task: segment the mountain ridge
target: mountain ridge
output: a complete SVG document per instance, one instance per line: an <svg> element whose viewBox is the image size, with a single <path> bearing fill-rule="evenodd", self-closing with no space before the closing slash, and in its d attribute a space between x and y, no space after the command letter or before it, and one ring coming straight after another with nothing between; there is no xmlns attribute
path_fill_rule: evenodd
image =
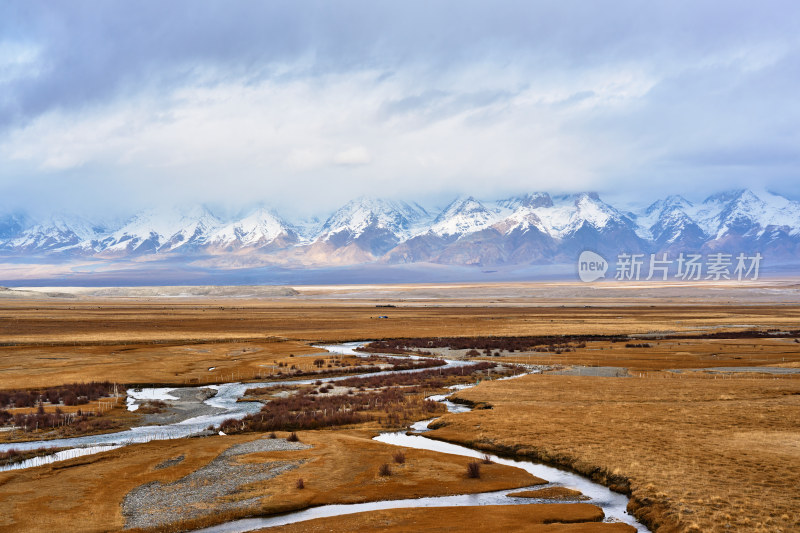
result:
<svg viewBox="0 0 800 533"><path fill-rule="evenodd" d="M295 266L377 263L394 264L423 262L447 265L497 266L570 262L583 250L593 250L602 254L684 252L720 253L757 252L785 261L800 257L800 203L775 193L739 189L712 194L698 203L674 194L628 211L617 207L592 192L553 196L546 192L530 192L497 200L483 200L470 196L459 196L437 213L412 202L366 197L353 199L326 217L312 218L313 222L287 219L261 204L232 219L220 218L204 205L144 210L111 228L80 216L59 213L37 220L20 210L0 215L0 256L44 257L56 262L76 258L107 259L165 257L194 261L203 258L204 264L244 264Z"/></svg>

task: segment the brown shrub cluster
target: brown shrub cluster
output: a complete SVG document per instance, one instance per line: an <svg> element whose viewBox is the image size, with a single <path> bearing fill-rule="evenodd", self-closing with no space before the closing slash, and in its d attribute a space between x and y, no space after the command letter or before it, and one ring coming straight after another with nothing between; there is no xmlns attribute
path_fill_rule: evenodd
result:
<svg viewBox="0 0 800 533"><path fill-rule="evenodd" d="M459 350L506 351L510 352L519 351L530 351L537 347L545 347L558 345L565 346L574 344L583 345L590 341L598 341L619 342L624 341L627 337L615 335L553 335L551 336L502 336L444 337L401 338L375 341L365 346L365 350L387 353L405 353L413 349L426 348L446 348Z"/></svg>
<svg viewBox="0 0 800 533"><path fill-rule="evenodd" d="M278 371L275 376L280 377L286 376L294 378L331 376L354 373L374 373L386 370L378 365L391 365L391 370L407 370L442 366L447 363L439 359L429 359L400 360L392 358L383 358L376 356L371 356L363 359L365 364L355 366L346 361L337 361L329 363L325 369L317 363L320 359L315 360L314 364L319 370L302 371L294 365L290 366L282 362L277 363L280 368L287 367L288 371Z"/></svg>
<svg viewBox="0 0 800 533"><path fill-rule="evenodd" d="M70 433L80 433L109 430L119 427L118 423L102 417L102 415L92 412L83 412L79 410L74 413L63 413L57 407L56 412L46 413L41 408L36 412L25 414L18 413L10 416L7 411L0 411L0 420L6 419L6 423L13 421L13 425L26 431L31 431L39 429L49 429L68 426Z"/></svg>
<svg viewBox="0 0 800 533"><path fill-rule="evenodd" d="M387 374L376 376L356 377L340 380L338 384L349 387L358 388L378 388L388 386L398 386L421 385L429 387L438 387L442 385L444 378L455 376L466 376L493 368L495 364L487 362L483 362L463 366L434 369L411 373L405 373Z"/></svg>
<svg viewBox="0 0 800 533"><path fill-rule="evenodd" d="M376 417L367 411L381 410L386 412L387 420L391 422L400 419L404 409L418 407L431 412L437 408L437 404L423 399L420 405L412 405L421 401L406 397L407 390L392 388L377 392L324 396L312 394L313 390L302 391L290 397L274 399L263 406L259 413L251 414L240 420L228 419L222 423L221 429L228 434L246 431L256 431L263 432L281 430L288 431L318 429L329 427L356 424L372 420Z"/></svg>
<svg viewBox="0 0 800 533"><path fill-rule="evenodd" d="M90 382L88 383L75 383L58 387L36 390L12 390L0 391L0 408L10 408L33 407L42 402L48 402L55 405L61 403L65 405L80 405L88 403L102 397L110 397L114 391L114 384L107 382Z"/></svg>

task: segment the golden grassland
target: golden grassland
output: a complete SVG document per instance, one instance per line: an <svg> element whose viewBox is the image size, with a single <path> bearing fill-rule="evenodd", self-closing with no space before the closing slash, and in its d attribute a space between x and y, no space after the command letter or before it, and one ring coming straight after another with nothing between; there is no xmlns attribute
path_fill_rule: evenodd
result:
<svg viewBox="0 0 800 533"><path fill-rule="evenodd" d="M800 523L797 512L800 507L800 452L800 376L733 375L718 377L700 374L674 375L663 373L643 378L610 378L534 375L507 381L484 382L478 387L457 393L461 399L489 404L492 409L442 417L440 427L429 436L490 450L513 453L568 467L633 495L631 509L658 532L687 531L798 531Z"/></svg>
<svg viewBox="0 0 800 533"><path fill-rule="evenodd" d="M36 346L0 346L0 388L5 389L24 387L32 388L90 381L107 381L124 384L162 384L183 385L217 383L274 374L279 363L290 365L298 362L310 367L312 359L293 360L289 354L316 353L320 351L300 342L263 342L184 344L180 342L166 345L128 344L114 344L99 346L74 345Z"/></svg>
<svg viewBox="0 0 800 533"><path fill-rule="evenodd" d="M513 353L503 352L501 361L525 364L556 365L607 366L627 368L632 371L643 371L673 369L697 369L719 367L791 366L800 364L800 344L793 338L723 339L704 338L680 338L676 339L639 339L630 341L634 344L649 344L650 348L626 347L626 342L588 341L585 347L576 347L574 351L557 354L537 352ZM480 357L484 360L498 361L493 357Z"/></svg>
<svg viewBox="0 0 800 533"><path fill-rule="evenodd" d="M769 365L793 368L800 364L800 346L791 339L646 339L652 348L625 348L623 343L594 342L565 354L504 354L493 362L629 367L634 378L539 375L487 383L458 394L467 400L490 403L494 408L447 416L432 436L562 464L633 495L632 509L658 531L793 531L799 529L800 443L800 377L759 375L710 376L700 372L670 373L663 369ZM724 290L709 288L716 298L646 298L630 287L626 297L599 297L580 300L496 298L478 291L472 297L425 300L439 288L411 289L420 299L411 303L395 296L395 308L375 308L387 300L380 295L344 300L349 288L320 288L305 299L246 300L26 299L0 300L0 389L35 388L92 380L132 384L175 385L242 380L274 372L279 364L311 364L319 351L311 343L426 336L632 334L675 332L694 335L716 331L762 328L800 329L800 304L729 298ZM526 473L497 465L483 467L481 480L465 479L465 458L406 449L407 461L386 477L376 475L395 449L368 439L381 428L376 424L348 429L300 432L301 440L314 446L310 450L253 454L239 461L306 460L298 469L244 488L234 498L258 497L259 504L246 512L218 513L180 527L198 527L248 514L267 514L317 505L520 487L534 483ZM176 481L210 462L231 445L263 436L247 434L142 444L33 469L0 474L0 531L80 530L103 531L123 528L120 501L134 488L152 481ZM287 531L353 530L437 530L464 519L478 531L496 530L494 523L513 531L629 531L621 524L584 523L569 525L536 523L534 506L498 508L414 509L377 512L287 526ZM180 464L156 471L154 466L183 454ZM302 476L306 488L298 490L295 483Z"/></svg>
<svg viewBox="0 0 800 533"><path fill-rule="evenodd" d="M79 381L99 380L144 384L192 384L257 378L277 363L312 363L305 358L289 360L289 355L311 354L320 351L309 345L316 342L430 336L596 334L620 334L674 331L701 333L711 328L740 330L742 325L770 328L796 329L800 327L800 305L653 305L593 307L557 307L447 306L375 308L375 301L356 305L349 301L226 301L150 302L128 301L66 302L54 300L0 300L0 388L49 386ZM659 343L656 349L596 349L604 346L590 346L575 353L514 357L521 362L615 365L641 369L797 362L792 346L765 343L754 353L746 341L741 344L742 360L733 342L722 345L710 341L702 345ZM383 313L390 319L376 319Z"/></svg>
<svg viewBox="0 0 800 533"><path fill-rule="evenodd" d="M546 504L541 505L457 507L398 509L354 514L341 517L317 519L295 524L265 529L260 532L291 533L320 533L333 531L394 532L424 531L434 533L450 532L459 527L472 532L491 533L500 532L559 533L634 533L636 528L622 523L601 523L602 510L592 505L584 504Z"/></svg>
<svg viewBox="0 0 800 533"><path fill-rule="evenodd" d="M510 493L508 497L529 498L555 500L564 500L589 499L580 492L576 490L558 486L553 486L540 489Z"/></svg>
<svg viewBox="0 0 800 533"><path fill-rule="evenodd" d="M478 480L467 478L465 465L470 459L417 450L405 450L406 460L402 465L392 464L392 476L379 476L380 464L390 463L397 448L374 441L358 432L315 431L299 433L301 441L313 447L307 450L254 453L239 457L239 461L251 463L305 460L298 468L266 481L243 486L231 497L235 500L259 498L257 505L237 513L217 514L210 507L208 517L169 528L177 531L187 527L198 527L253 514L270 514L330 503L353 503L384 499L406 498L487 491L526 486L543 482L523 471L501 465L485 465ZM153 481L168 482L175 481L206 465L231 445L264 437L258 434L171 441L154 441L32 469L0 473L3 511L0 515L0 531L60 531L64 530L103 531L122 529L124 522L120 505L125 495L136 487ZM163 460L184 455L182 462L168 468L155 469ZM295 486L299 477L305 481L305 488L301 490Z"/></svg>

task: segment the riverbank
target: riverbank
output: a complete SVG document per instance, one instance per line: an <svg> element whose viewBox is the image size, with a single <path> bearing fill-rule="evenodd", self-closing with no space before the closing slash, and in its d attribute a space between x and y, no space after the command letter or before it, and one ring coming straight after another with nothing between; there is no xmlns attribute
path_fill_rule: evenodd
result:
<svg viewBox="0 0 800 533"><path fill-rule="evenodd" d="M658 532L687 531L796 531L800 526L795 510L800 507L800 496L795 489L800 483L800 449L795 415L800 411L800 379L792 376L775 376L769 379L732 375L722 379L695 374L641 378L585 377L533 375L507 381L496 381L456 393L458 398L492 407L455 416L446 415L429 437L481 449L523 457L571 469L631 496L630 511L647 526Z"/></svg>
<svg viewBox="0 0 800 533"><path fill-rule="evenodd" d="M127 519L125 513L137 510L138 515L170 516L172 530L184 530L249 516L274 514L321 505L365 502L375 500L461 494L527 487L544 482L523 471L501 465L488 465L482 470L480 479L470 479L465 475L467 459L420 450L406 450L403 464L394 463L395 447L373 441L369 436L345 431L300 432L300 449L254 448L238 454L235 446L271 440L268 435L254 434L160 441L133 445L106 452L32 469L0 473L5 513L0 518L0 531L47 531L70 529L85 531L107 531L148 524ZM225 491L203 493L189 489L188 483L213 471L213 478L226 478ZM243 464L251 470L266 468L272 470L289 464L294 467L270 479L240 478L234 475ZM143 494L141 487L159 487L171 496L166 500L153 490ZM184 518L185 506L206 510L198 516ZM380 466L390 464L391 476L380 475ZM222 502L228 506L223 513L217 513L216 506ZM288 434L280 431L277 441L285 442ZM218 459L231 448L230 458L224 461ZM163 531L164 523L152 523L153 528ZM304 479L304 489L297 489L297 479ZM45 500L35 494L48 494Z"/></svg>

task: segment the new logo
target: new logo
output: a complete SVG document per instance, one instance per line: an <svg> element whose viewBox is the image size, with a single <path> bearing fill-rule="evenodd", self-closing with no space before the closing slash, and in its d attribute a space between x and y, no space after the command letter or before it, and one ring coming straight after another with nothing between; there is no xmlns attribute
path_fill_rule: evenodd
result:
<svg viewBox="0 0 800 533"><path fill-rule="evenodd" d="M601 256L594 252L588 251L584 251L579 255L578 266L578 274L581 281L586 282L592 282L605 277L608 267L608 262Z"/></svg>

